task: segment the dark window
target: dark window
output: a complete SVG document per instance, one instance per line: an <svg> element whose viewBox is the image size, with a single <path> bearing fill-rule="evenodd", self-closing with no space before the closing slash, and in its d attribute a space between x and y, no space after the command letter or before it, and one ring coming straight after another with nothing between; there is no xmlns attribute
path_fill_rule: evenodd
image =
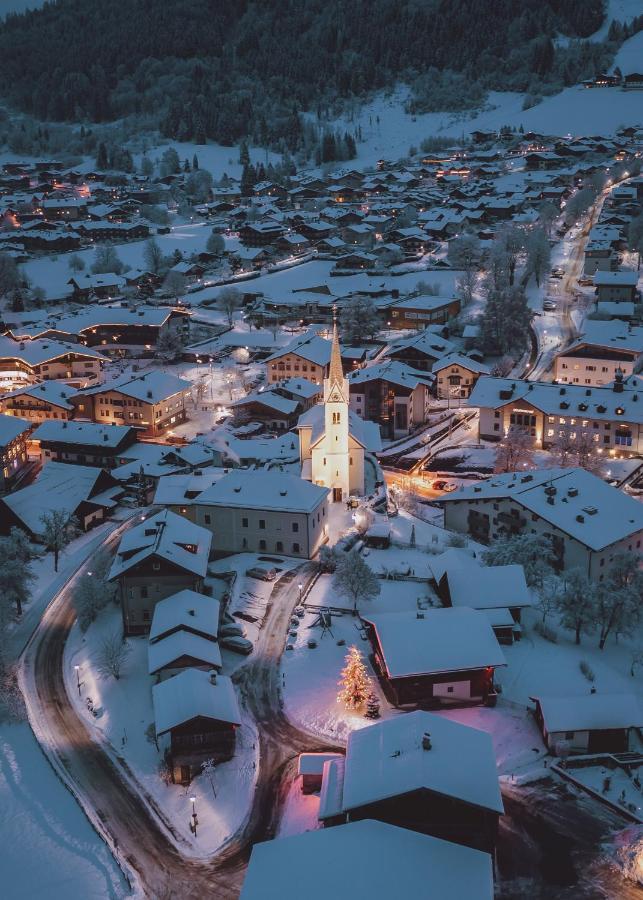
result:
<svg viewBox="0 0 643 900"><path fill-rule="evenodd" d="M211 523L211 515L209 514L205 514L204 517L204 522L206 525L210 525Z"/></svg>
<svg viewBox="0 0 643 900"><path fill-rule="evenodd" d="M297 522L293 522L292 525L292 529L293 533L297 533L299 530L299 523Z"/></svg>
<svg viewBox="0 0 643 900"><path fill-rule="evenodd" d="M148 622L150 619L150 614L149 610L146 609L142 611L142 617L144 622Z"/></svg>
<svg viewBox="0 0 643 900"><path fill-rule="evenodd" d="M248 519L247 517L243 517L242 520L242 527L247 528L248 526Z"/></svg>
<svg viewBox="0 0 643 900"><path fill-rule="evenodd" d="M277 541L276 544L276 551L281 553L282 551L283 553L283 542L281 541Z"/></svg>
<svg viewBox="0 0 643 900"><path fill-rule="evenodd" d="M266 527L265 520L261 519L259 521L259 528L263 530L265 530Z"/></svg>
<svg viewBox="0 0 643 900"><path fill-rule="evenodd" d="M296 542L294 543L293 544L293 552L295 553L299 553L300 551L300 544Z"/></svg>
<svg viewBox="0 0 643 900"><path fill-rule="evenodd" d="M146 586L142 586L140 590L140 597L144 599L148 597L148 589Z"/></svg>
<svg viewBox="0 0 643 900"><path fill-rule="evenodd" d="M259 546L260 550L265 550L266 548L266 543L265 539L261 539L259 542Z"/></svg>

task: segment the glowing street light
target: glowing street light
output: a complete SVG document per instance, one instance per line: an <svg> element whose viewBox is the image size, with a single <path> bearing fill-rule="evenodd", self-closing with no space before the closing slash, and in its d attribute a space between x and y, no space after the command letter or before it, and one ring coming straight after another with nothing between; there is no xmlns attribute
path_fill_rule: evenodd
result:
<svg viewBox="0 0 643 900"><path fill-rule="evenodd" d="M195 803L196 803L196 797L191 795L190 800L192 804L192 822L190 828L196 837L197 832L197 828L198 822Z"/></svg>
<svg viewBox="0 0 643 900"><path fill-rule="evenodd" d="M81 686L79 674L80 666L78 665L74 665L75 672L76 672L77 679L77 683L79 698L81 695Z"/></svg>

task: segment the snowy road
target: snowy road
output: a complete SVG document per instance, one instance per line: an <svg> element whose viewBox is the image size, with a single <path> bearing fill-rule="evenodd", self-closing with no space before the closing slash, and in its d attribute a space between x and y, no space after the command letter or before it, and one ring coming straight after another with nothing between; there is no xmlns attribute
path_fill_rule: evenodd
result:
<svg viewBox="0 0 643 900"><path fill-rule="evenodd" d="M130 879L135 892L154 898L214 898L228 900L238 898L251 842L275 835L282 805L299 751L328 749L328 745L290 725L282 709L280 663L288 622L299 597L298 583L313 576L313 565L307 564L302 568L285 574L272 591L269 610L252 659L235 674L245 704L256 719L260 736L260 759L256 793L247 823L212 860L202 862L184 857L180 851L182 841L158 808L153 808L150 797L144 798L131 773L124 777L125 760L116 760L93 738L67 698L63 671L64 645L76 616L70 599L74 578L59 592L47 610L22 659L21 683L32 728L52 765L76 797ZM104 544L114 542L113 535Z"/></svg>

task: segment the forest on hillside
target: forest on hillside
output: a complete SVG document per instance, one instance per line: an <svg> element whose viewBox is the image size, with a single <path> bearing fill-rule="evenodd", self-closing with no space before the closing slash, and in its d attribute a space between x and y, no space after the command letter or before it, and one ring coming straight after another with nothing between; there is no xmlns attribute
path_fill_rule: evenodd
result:
<svg viewBox="0 0 643 900"><path fill-rule="evenodd" d="M204 142L208 137L230 146L244 137L283 152L299 152L307 139L302 111L311 110L321 124L337 109L337 103L406 80L414 88L413 111L473 106L489 88L544 93L598 73L625 35L622 29L605 44L582 41L602 24L604 0L367 0L280 0L276 2L209 0L56 0L35 11L9 16L0 27L0 94L16 108L42 121L103 122L136 115L156 124L168 138ZM562 33L574 39L557 44L554 38Z"/></svg>

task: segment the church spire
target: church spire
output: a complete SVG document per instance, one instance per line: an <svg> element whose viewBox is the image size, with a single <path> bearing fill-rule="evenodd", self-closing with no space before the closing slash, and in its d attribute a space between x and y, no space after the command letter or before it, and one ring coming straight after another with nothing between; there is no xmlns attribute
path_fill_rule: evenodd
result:
<svg viewBox="0 0 643 900"><path fill-rule="evenodd" d="M330 384L342 384L344 379L340 348L337 327L336 307L334 304L333 309L333 323L332 344L328 380Z"/></svg>

